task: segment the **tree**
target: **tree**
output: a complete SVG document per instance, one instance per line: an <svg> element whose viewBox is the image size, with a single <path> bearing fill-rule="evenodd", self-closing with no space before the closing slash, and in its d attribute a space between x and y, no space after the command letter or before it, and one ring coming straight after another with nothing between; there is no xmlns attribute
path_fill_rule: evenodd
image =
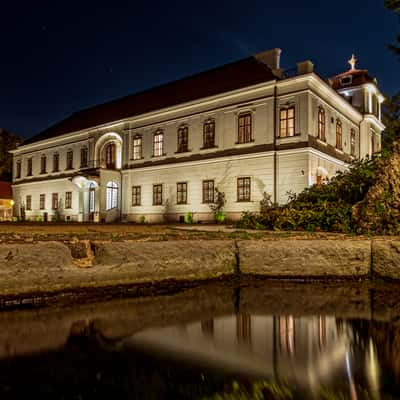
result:
<svg viewBox="0 0 400 400"><path fill-rule="evenodd" d="M400 16L400 0L385 0L385 7L390 10L393 11ZM396 40L396 44L390 44L389 47L394 53L400 57L400 47L398 47L400 44L400 35L397 35Z"/></svg>
<svg viewBox="0 0 400 400"><path fill-rule="evenodd" d="M382 146L384 151L388 151L395 140L400 139L400 92L392 97L387 98L383 105L383 122L386 127L382 137Z"/></svg>
<svg viewBox="0 0 400 400"><path fill-rule="evenodd" d="M0 128L0 180L11 181L12 175L12 155L8 152L14 149L21 143L21 139L12 133L6 130Z"/></svg>
<svg viewBox="0 0 400 400"><path fill-rule="evenodd" d="M387 98L383 106L383 121L386 126L386 128L383 134L383 150L387 152L390 150L392 144L395 140L400 138L400 92L392 97ZM385 7L399 15L399 21L400 19L400 0L385 0ZM400 35L398 35L395 41L399 44L394 45L392 44L388 46L390 50L400 57Z"/></svg>

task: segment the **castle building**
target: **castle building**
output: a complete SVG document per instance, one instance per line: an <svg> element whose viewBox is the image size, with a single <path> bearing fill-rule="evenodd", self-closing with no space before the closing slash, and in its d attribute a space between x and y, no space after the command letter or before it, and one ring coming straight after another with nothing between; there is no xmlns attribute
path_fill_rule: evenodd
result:
<svg viewBox="0 0 400 400"><path fill-rule="evenodd" d="M311 61L298 62L296 72L284 71L280 66L281 49L272 49L218 68L77 112L28 140L13 151L13 191L16 215L29 219L88 221L143 221L150 222L181 221L186 213L193 213L193 221L211 221L214 217L209 205L215 202L216 188L225 194L226 203L224 210L227 219L238 219L243 211L258 211L265 192L277 203L286 203L288 191L299 192L310 185L317 184L346 168L353 159L360 159L380 151L381 133L384 127L381 121L381 104L384 99L374 79L364 70L356 69L354 55L349 61L351 69L330 79L323 79L315 71Z"/></svg>

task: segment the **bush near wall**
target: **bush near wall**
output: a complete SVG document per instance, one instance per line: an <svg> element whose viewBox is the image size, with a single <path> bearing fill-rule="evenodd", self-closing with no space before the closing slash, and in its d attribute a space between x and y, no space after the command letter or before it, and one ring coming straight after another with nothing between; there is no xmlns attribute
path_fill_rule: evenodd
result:
<svg viewBox="0 0 400 400"><path fill-rule="evenodd" d="M377 230L377 224L382 223L383 217L372 226L361 224L361 219L372 211L370 206L367 211L360 212L355 216L354 207L369 197L369 192L374 192L381 178L382 172L396 153L392 154L387 160L379 157L355 162L351 164L348 171L340 172L326 184L313 186L296 195L289 192L288 204L281 206L272 206L268 208L262 207L262 212L258 213L244 212L237 226L242 228L288 230L327 231L353 233L362 233ZM379 192L379 197L390 198L387 186ZM392 226L384 232L397 233L398 221L396 226ZM396 150L398 152L396 157L400 157L400 144ZM384 206L385 211L389 205L385 201ZM400 169L400 158L397 164ZM400 180L400 173L397 179ZM396 199L400 201L400 196ZM366 210L365 206L361 210Z"/></svg>

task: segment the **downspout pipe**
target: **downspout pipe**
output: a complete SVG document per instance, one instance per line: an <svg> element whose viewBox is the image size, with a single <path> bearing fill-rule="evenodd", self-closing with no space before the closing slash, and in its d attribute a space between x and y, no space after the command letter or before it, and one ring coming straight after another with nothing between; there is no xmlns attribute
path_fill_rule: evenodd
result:
<svg viewBox="0 0 400 400"><path fill-rule="evenodd" d="M277 169L277 143L276 141L277 129L277 87L275 84L274 89L274 104L273 108L274 112L273 121L273 144L274 158L273 162L274 176L273 197L274 205L278 204L277 203L277 180L278 176Z"/></svg>

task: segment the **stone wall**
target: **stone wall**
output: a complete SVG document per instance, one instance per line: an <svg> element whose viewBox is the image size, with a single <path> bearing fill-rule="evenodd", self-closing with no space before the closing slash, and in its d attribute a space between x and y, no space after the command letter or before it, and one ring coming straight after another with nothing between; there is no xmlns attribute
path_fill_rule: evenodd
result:
<svg viewBox="0 0 400 400"><path fill-rule="evenodd" d="M249 276L286 279L338 279L345 278L369 279L382 278L400 280L400 240L377 239L373 240L361 239L314 239L308 240L280 239L276 240L180 240L154 241L74 241L70 242L0 243L0 299L2 303L11 296L25 296L29 294L48 295L71 291L87 291L91 289L95 292L105 288L127 286L139 286L154 287L165 284L170 288L172 282L175 290L186 283L193 284L201 281L239 279Z"/></svg>

